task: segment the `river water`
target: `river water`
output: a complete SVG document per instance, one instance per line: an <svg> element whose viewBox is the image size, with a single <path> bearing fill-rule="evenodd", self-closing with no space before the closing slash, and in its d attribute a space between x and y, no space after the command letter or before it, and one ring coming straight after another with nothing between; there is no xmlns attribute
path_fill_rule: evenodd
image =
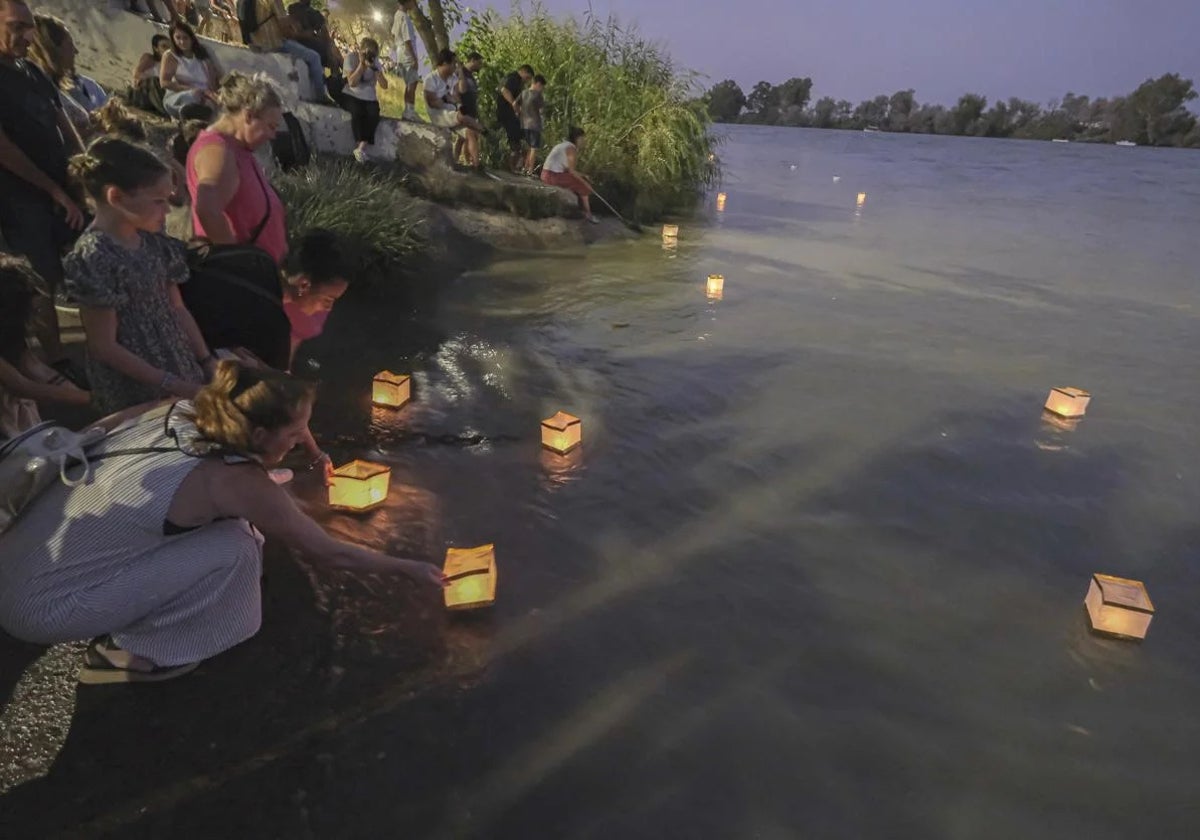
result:
<svg viewBox="0 0 1200 840"><path fill-rule="evenodd" d="M677 248L664 248L657 233L578 251L504 260L448 283L404 312L344 304L316 350L325 383L315 429L344 455L388 461L400 491L389 508L342 530L374 544L404 546L403 521L425 521L431 560L448 545L497 544L499 600L489 614L451 620L452 656L471 661L472 677L424 713L420 737L404 707L364 730L345 732L346 750L390 742L397 762L341 781L341 792L393 790L341 827L365 836L385 822L411 836L658 838L936 837L1115 838L1200 835L1200 616L1197 349L1200 155L1181 151L743 127L731 129L721 150L727 206L682 223ZM1145 580L1158 613L1143 645L1089 635L1081 603L1093 571ZM366 407L366 379L382 367L413 373L416 400L396 415ZM559 460L539 450L537 421L561 409L583 418L583 450ZM1040 409L1051 386L1081 386L1094 394L1086 418L1071 430L1045 422ZM724 274L723 297L707 297L707 274Z"/></svg>

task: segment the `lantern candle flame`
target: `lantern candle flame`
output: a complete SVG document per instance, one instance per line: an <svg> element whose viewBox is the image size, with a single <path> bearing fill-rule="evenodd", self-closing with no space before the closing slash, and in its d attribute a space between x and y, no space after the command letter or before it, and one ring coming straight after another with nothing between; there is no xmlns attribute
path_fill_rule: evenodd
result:
<svg viewBox="0 0 1200 840"><path fill-rule="evenodd" d="M1093 632L1119 638L1139 641L1145 638L1155 610L1143 582L1101 574L1094 574L1084 602Z"/></svg>
<svg viewBox="0 0 1200 840"><path fill-rule="evenodd" d="M664 224L662 228L662 237L664 241L677 240L679 233L679 226L674 224Z"/></svg>
<svg viewBox="0 0 1200 840"><path fill-rule="evenodd" d="M566 454L581 444L582 434L582 424L579 418L560 411L553 416L542 421L541 426L541 442L544 447L561 455Z"/></svg>
<svg viewBox="0 0 1200 840"><path fill-rule="evenodd" d="M443 569L448 585L443 589L445 606L451 610L473 609L492 605L495 600L497 577L494 544L488 544L477 547L461 549L453 548L448 549Z"/></svg>
<svg viewBox="0 0 1200 840"><path fill-rule="evenodd" d="M409 375L397 374L386 370L380 372L374 377L372 385L372 401L375 405L393 408L400 408L411 399L411 381Z"/></svg>
<svg viewBox="0 0 1200 840"><path fill-rule="evenodd" d="M354 460L334 470L328 490L329 507L338 510L360 513L372 510L384 503L387 499L390 481L390 467L362 460Z"/></svg>
<svg viewBox="0 0 1200 840"><path fill-rule="evenodd" d="M1066 419L1074 419L1083 418L1091 398L1091 394L1079 388L1066 387L1052 389L1045 404L1044 409L1053 414Z"/></svg>

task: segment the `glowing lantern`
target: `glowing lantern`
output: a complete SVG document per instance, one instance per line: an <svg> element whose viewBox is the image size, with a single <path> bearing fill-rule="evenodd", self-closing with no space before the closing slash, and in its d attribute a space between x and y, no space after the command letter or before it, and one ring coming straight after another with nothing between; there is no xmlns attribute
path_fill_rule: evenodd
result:
<svg viewBox="0 0 1200 840"><path fill-rule="evenodd" d="M1144 639L1155 611L1143 582L1101 574L1094 574L1084 601L1093 632L1127 639L1138 640Z"/></svg>
<svg viewBox="0 0 1200 840"><path fill-rule="evenodd" d="M678 238L679 230L679 226L671 224L664 224L662 230L662 236L664 241L674 240Z"/></svg>
<svg viewBox="0 0 1200 840"><path fill-rule="evenodd" d="M355 460L334 470L328 492L330 505L333 509L354 512L366 512L384 503L388 495L390 479L390 467L361 460Z"/></svg>
<svg viewBox="0 0 1200 840"><path fill-rule="evenodd" d="M452 610L470 609L488 606L494 603L497 580L497 572L493 543L472 548L460 549L448 548L443 570L449 584L443 589L445 606Z"/></svg>
<svg viewBox="0 0 1200 840"><path fill-rule="evenodd" d="M867 198L867 194L863 192L859 192L857 196L856 207L861 208L865 205Z"/></svg>
<svg viewBox="0 0 1200 840"><path fill-rule="evenodd" d="M1066 388L1054 388L1050 393L1044 407L1046 411L1063 418L1074 419L1083 417L1091 398L1089 393L1078 388L1068 387Z"/></svg>
<svg viewBox="0 0 1200 840"><path fill-rule="evenodd" d="M718 298L723 295L723 289L724 279L723 275L717 274L710 274L707 279L706 290L708 296Z"/></svg>
<svg viewBox="0 0 1200 840"><path fill-rule="evenodd" d="M717 194L716 201L716 209L719 211L725 211L726 200L727 198L726 193L722 192Z"/></svg>
<svg viewBox="0 0 1200 840"><path fill-rule="evenodd" d="M411 396L411 384L409 375L397 374L385 370L379 373L374 377L372 385L372 401L375 405L398 408L408 402Z"/></svg>
<svg viewBox="0 0 1200 840"><path fill-rule="evenodd" d="M544 447L561 455L565 455L581 443L582 431L581 419L560 411L553 416L542 421L541 426L541 440Z"/></svg>

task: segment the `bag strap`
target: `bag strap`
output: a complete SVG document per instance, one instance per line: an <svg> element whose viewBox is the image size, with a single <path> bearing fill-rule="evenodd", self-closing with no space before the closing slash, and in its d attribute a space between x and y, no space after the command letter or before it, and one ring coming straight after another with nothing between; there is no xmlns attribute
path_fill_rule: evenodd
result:
<svg viewBox="0 0 1200 840"><path fill-rule="evenodd" d="M256 177L262 190L264 198L266 210L265 215L255 228L252 233L249 244L256 245L258 240L265 228L271 216L272 210L271 199L265 182L257 162L255 162L253 168Z"/></svg>
<svg viewBox="0 0 1200 840"><path fill-rule="evenodd" d="M229 284L251 293L263 300L269 302L274 308L283 308L280 299L276 298L252 282L242 277L230 272L220 271L223 280Z"/></svg>

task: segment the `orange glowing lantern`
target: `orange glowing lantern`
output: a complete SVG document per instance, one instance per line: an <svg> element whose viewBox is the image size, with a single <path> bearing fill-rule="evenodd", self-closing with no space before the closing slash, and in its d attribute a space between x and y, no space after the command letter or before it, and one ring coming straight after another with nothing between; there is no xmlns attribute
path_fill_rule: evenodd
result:
<svg viewBox="0 0 1200 840"><path fill-rule="evenodd" d="M1068 387L1052 389L1044 406L1045 410L1057 416L1069 419L1078 419L1084 416L1091 397L1089 393L1077 388Z"/></svg>
<svg viewBox="0 0 1200 840"><path fill-rule="evenodd" d="M566 454L581 444L582 432L581 420L577 417L559 411L553 416L542 421L541 426L541 442L544 447L561 455Z"/></svg>
<svg viewBox="0 0 1200 840"><path fill-rule="evenodd" d="M710 274L707 278L706 289L707 295L711 297L721 297L723 293L724 276L720 274Z"/></svg>
<svg viewBox="0 0 1200 840"><path fill-rule="evenodd" d="M723 211L725 210L727 195L723 192L717 194L716 201L716 209L719 211Z"/></svg>
<svg viewBox="0 0 1200 840"><path fill-rule="evenodd" d="M390 482L390 467L361 460L354 460L334 470L328 490L329 504L333 509L354 512L366 512L379 506L386 501Z"/></svg>
<svg viewBox="0 0 1200 840"><path fill-rule="evenodd" d="M397 408L408 402L411 397L411 384L409 375L396 374L386 370L380 372L374 377L372 385L372 402L376 405Z"/></svg>
<svg viewBox="0 0 1200 840"><path fill-rule="evenodd" d="M672 224L664 224L662 228L662 237L664 241L677 240L679 233L679 226Z"/></svg>
<svg viewBox="0 0 1200 840"><path fill-rule="evenodd" d="M445 606L451 610L471 609L489 606L494 604L497 580L497 570L495 559L494 544L487 544L478 547L461 549L451 548L447 550L443 572L449 584L443 589Z"/></svg>
<svg viewBox="0 0 1200 840"><path fill-rule="evenodd" d="M1085 604L1092 630L1097 633L1124 639L1141 640L1145 638L1155 611L1143 582L1101 574L1094 574L1085 599Z"/></svg>
<svg viewBox="0 0 1200 840"><path fill-rule="evenodd" d="M867 198L867 194L864 192L860 192L857 196L856 207L861 208L865 205Z"/></svg>

